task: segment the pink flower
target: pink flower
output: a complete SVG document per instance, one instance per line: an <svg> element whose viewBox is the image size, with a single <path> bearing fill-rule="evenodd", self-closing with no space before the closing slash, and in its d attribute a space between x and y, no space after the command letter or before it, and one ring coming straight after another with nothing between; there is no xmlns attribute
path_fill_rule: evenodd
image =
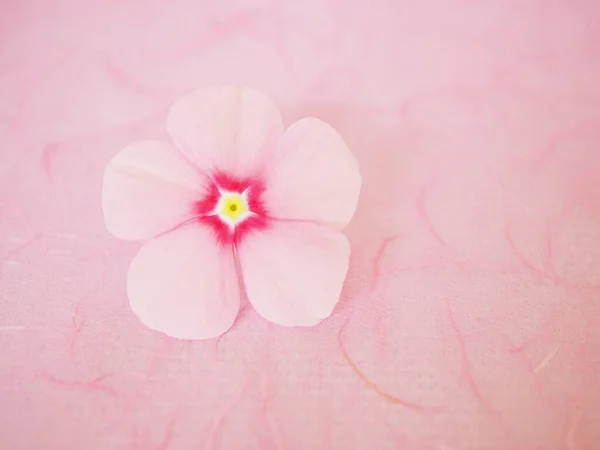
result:
<svg viewBox="0 0 600 450"><path fill-rule="evenodd" d="M109 162L104 173L103 204L106 226L116 237L127 240L150 239L137 253L129 268L127 287L131 308L148 327L181 339L209 339L226 332L233 324L239 311L240 301L243 294L263 318L282 326L311 326L330 316L338 300L348 267L350 250L348 240L341 231L353 216L361 187L361 179L357 163L338 133L328 124L313 118L300 119L284 132L279 112L268 98L251 88L210 87L188 94L173 105L167 119L167 129L175 145L158 141L139 142L126 147Z"/></svg>

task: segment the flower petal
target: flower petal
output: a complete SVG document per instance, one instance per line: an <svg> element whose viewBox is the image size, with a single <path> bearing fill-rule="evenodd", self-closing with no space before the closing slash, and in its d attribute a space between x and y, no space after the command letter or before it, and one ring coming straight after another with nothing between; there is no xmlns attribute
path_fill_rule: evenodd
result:
<svg viewBox="0 0 600 450"><path fill-rule="evenodd" d="M259 170L266 158L274 149L283 131L281 117L277 108L265 95L251 88L235 87L208 87L193 92L180 99L172 106L167 119L167 129L176 145L193 161L206 171L220 170L235 176L248 176Z"/></svg>
<svg viewBox="0 0 600 450"><path fill-rule="evenodd" d="M261 232L249 233L238 245L238 250L242 274L248 299L262 317L274 323L286 326L311 326L330 316L338 301L349 263L350 248L347 238L340 232L317 224L297 222L273 221L268 229Z"/></svg>
<svg viewBox="0 0 600 450"><path fill-rule="evenodd" d="M357 204L361 185L361 178L356 160L338 133L328 124L318 119L307 118L294 123L285 133L280 143L278 151L267 172L267 190L264 195L264 200L272 218L311 220L341 229L349 222L353 215Z"/></svg>
<svg viewBox="0 0 600 450"><path fill-rule="evenodd" d="M117 237L123 239L143 239L155 236L188 220L195 215L194 205L204 194L205 189L203 176L189 164L176 148L166 142L146 141L133 144L125 148L112 159L105 169L103 187L103 208L106 225L109 231Z"/></svg>
<svg viewBox="0 0 600 450"><path fill-rule="evenodd" d="M131 263L128 275L128 292L131 308L145 325L173 337L184 339L209 339L220 335L229 329L234 322L239 310L240 296L239 285L234 262L232 247L219 245L209 228L195 223L180 228L152 240L142 247Z"/></svg>

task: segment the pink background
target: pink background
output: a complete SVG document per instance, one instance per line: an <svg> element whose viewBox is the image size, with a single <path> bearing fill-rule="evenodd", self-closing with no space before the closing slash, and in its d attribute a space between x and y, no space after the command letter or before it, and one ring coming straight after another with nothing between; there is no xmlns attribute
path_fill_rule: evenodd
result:
<svg viewBox="0 0 600 450"><path fill-rule="evenodd" d="M0 442L1 450L359 449L374 450L597 449L600 445L600 81L600 4L596 1L525 0L213 1L4 1L0 7ZM364 185L357 214L348 229L354 251L343 298L331 318L313 329L285 329L267 324L251 309L244 310L232 330L217 341L189 342L170 339L141 325L130 310L125 293L126 269L139 244L117 241L104 230L100 198L103 166L122 146L140 139L166 137L165 119L168 106L183 93L206 84L247 84L268 93L282 109L286 124L309 114L327 120L340 130L361 164Z"/></svg>

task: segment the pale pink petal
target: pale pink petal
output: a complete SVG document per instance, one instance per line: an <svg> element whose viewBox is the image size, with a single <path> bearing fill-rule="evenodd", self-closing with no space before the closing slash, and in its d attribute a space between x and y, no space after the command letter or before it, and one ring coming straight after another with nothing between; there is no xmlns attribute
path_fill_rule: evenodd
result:
<svg viewBox="0 0 600 450"><path fill-rule="evenodd" d="M188 163L176 148L166 142L146 141L133 144L125 148L110 161L105 170L103 188L103 207L106 226L111 233L122 239L143 239L155 236L184 222L194 216L194 204L204 196L205 189L203 176Z"/></svg>
<svg viewBox="0 0 600 450"><path fill-rule="evenodd" d="M245 176L253 174L260 169L268 155L272 153L283 130L280 114L275 105L263 94L251 88L237 87L209 87L192 92L176 102L171 109L167 119L167 129L176 145L193 161L206 171L220 170L235 176Z"/></svg>
<svg viewBox="0 0 600 450"><path fill-rule="evenodd" d="M294 123L285 133L279 145L278 151L270 165L266 176L267 186L264 199L271 216L276 218L308 220L326 224L341 229L349 222L353 215L357 204L361 185L361 178L356 160L340 136L331 126L320 120L312 118L307 118Z"/></svg>
<svg viewBox="0 0 600 450"><path fill-rule="evenodd" d="M275 221L267 230L247 234L238 245L238 250L242 274L248 298L250 302L261 316L274 323L286 326L311 326L330 316L338 300L347 271L349 262L350 248L347 238L339 231L311 223Z"/></svg>
<svg viewBox="0 0 600 450"><path fill-rule="evenodd" d="M173 337L184 339L209 339L220 335L231 327L239 311L240 296L238 280L235 267L232 247L220 245L210 229L197 223L184 226L152 240L142 247L131 263L128 276L128 293L131 307L145 325Z"/></svg>

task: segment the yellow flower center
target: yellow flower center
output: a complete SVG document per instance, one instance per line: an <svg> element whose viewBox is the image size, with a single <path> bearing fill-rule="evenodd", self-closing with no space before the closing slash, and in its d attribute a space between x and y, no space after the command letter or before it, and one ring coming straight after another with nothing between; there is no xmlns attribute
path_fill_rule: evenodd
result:
<svg viewBox="0 0 600 450"><path fill-rule="evenodd" d="M248 203L245 197L236 193L227 193L222 196L220 202L219 215L228 222L234 224L247 215L249 211Z"/></svg>

